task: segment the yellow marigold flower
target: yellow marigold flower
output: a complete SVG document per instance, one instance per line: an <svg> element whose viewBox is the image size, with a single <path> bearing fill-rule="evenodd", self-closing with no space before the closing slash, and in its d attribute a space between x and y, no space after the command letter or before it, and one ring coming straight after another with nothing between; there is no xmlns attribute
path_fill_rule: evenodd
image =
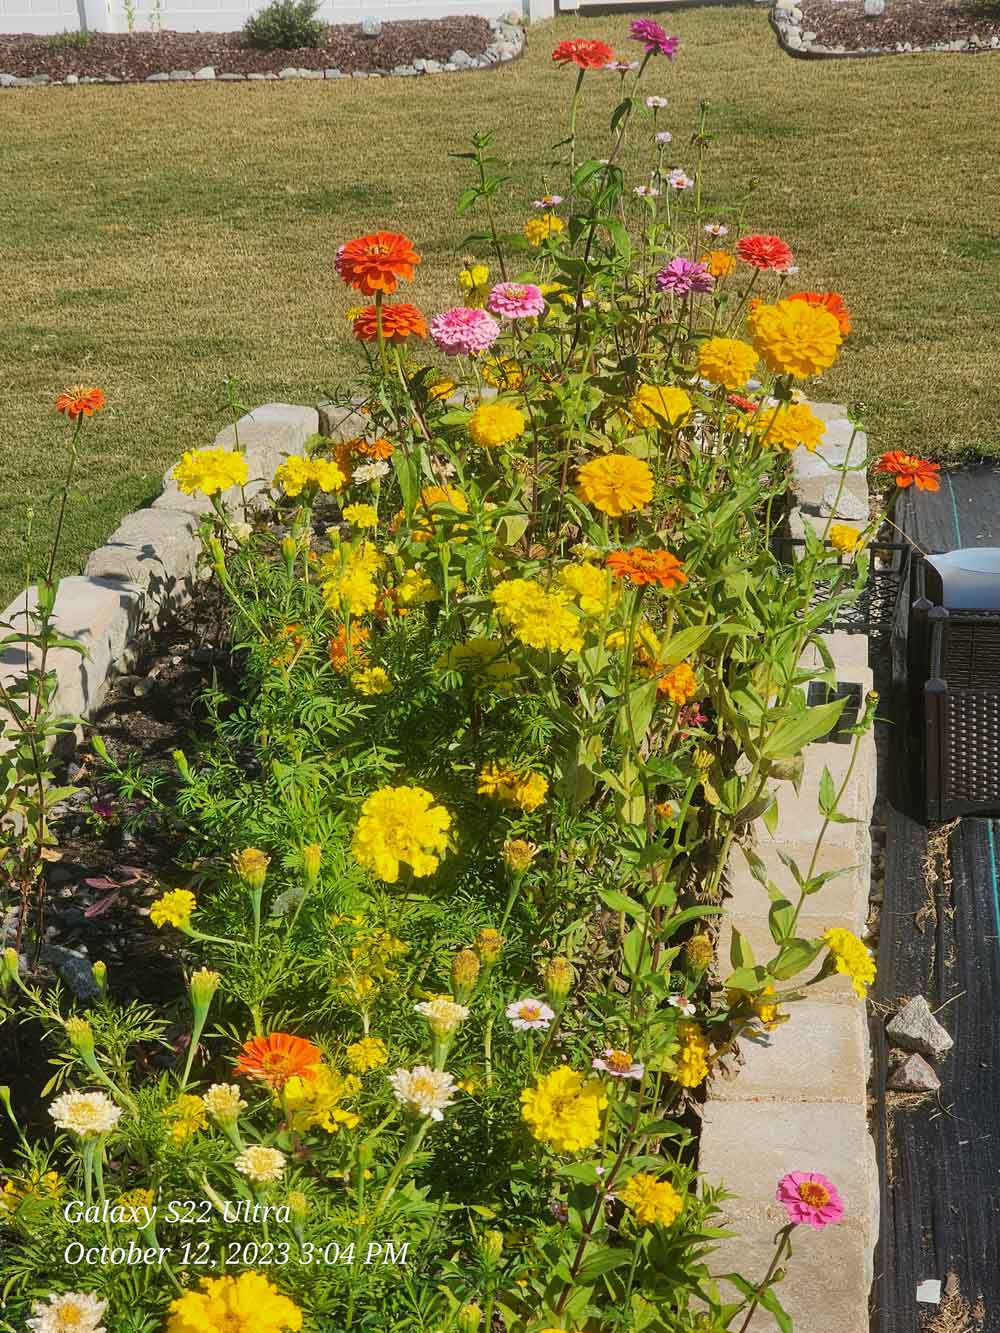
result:
<svg viewBox="0 0 1000 1333"><path fill-rule="evenodd" d="M24 1182L7 1179L0 1195L0 1215L15 1213L22 1202L26 1200L54 1202L60 1198L64 1191L64 1185L57 1171L40 1172L33 1170Z"/></svg>
<svg viewBox="0 0 1000 1333"><path fill-rule="evenodd" d="M774 305L762 304L748 312L747 323L753 344L769 370L779 374L789 374L800 380L827 370L835 361L843 338L837 318L828 309L797 300L780 300Z"/></svg>
<svg viewBox="0 0 1000 1333"><path fill-rule="evenodd" d="M493 590L492 599L501 621L511 626L518 638L531 647L565 652L577 651L584 646L580 620L567 606L568 594L561 590L547 591L533 580L513 579L504 581Z"/></svg>
<svg viewBox="0 0 1000 1333"><path fill-rule="evenodd" d="M682 663L657 678L657 691L666 694L672 702L679 706L686 704L697 692L697 682L694 672L687 663Z"/></svg>
<svg viewBox="0 0 1000 1333"><path fill-rule="evenodd" d="M526 426L526 418L521 410L502 400L481 403L473 412L468 423L469 434L475 444L482 448L498 447L511 442L523 434Z"/></svg>
<svg viewBox="0 0 1000 1333"><path fill-rule="evenodd" d="M371 667L357 672L351 678L352 685L361 694L367 696L382 695L393 691L393 682L388 673L382 667Z"/></svg>
<svg viewBox="0 0 1000 1333"><path fill-rule="evenodd" d="M330 461L321 459L309 459L291 456L276 469L272 483L290 497L297 497L304 489L321 490L326 493L342 489L346 480L344 474L336 464Z"/></svg>
<svg viewBox="0 0 1000 1333"><path fill-rule="evenodd" d="M597 1142L601 1129L601 1113L609 1103L600 1080L587 1078L565 1064L538 1079L535 1088L522 1090L521 1097L523 1119L528 1122L536 1139L551 1146L556 1152L576 1152L585 1150Z"/></svg>
<svg viewBox="0 0 1000 1333"><path fill-rule="evenodd" d="M640 509L652 499L654 486L653 474L646 462L629 454L607 454L596 458L578 468L577 493L584 501L600 511L614 517Z"/></svg>
<svg viewBox="0 0 1000 1333"><path fill-rule="evenodd" d="M349 1069L356 1074L363 1074L386 1066L388 1062L388 1051L385 1043L381 1038L367 1037L347 1046L346 1057Z"/></svg>
<svg viewBox="0 0 1000 1333"><path fill-rule="evenodd" d="M469 1095L474 1094L477 1084L475 1080L471 1078L457 1080L456 1087L460 1090Z"/></svg>
<svg viewBox="0 0 1000 1333"><path fill-rule="evenodd" d="M844 928L831 928L824 932L823 938L836 962L836 972L850 977L856 996L863 1001L867 996L867 988L875 979L876 969L872 953L856 935Z"/></svg>
<svg viewBox="0 0 1000 1333"><path fill-rule="evenodd" d="M377 527L378 515L375 507L365 503L355 503L345 507L342 512L343 519L355 527L364 529Z"/></svg>
<svg viewBox="0 0 1000 1333"><path fill-rule="evenodd" d="M152 904L149 917L155 926L160 927L166 924L181 928L187 926L193 913L197 908L197 900L194 894L188 890L179 889L167 892Z"/></svg>
<svg viewBox="0 0 1000 1333"><path fill-rule="evenodd" d="M508 389L515 390L521 388L524 382L524 375L517 361L512 358L503 356L497 356L486 359L481 368L482 377L487 384L500 389Z"/></svg>
<svg viewBox="0 0 1000 1333"><path fill-rule="evenodd" d="M684 1087L695 1087L701 1084L708 1075L708 1058L710 1047L708 1040L699 1024L695 1022L682 1021L677 1024L677 1034L680 1044L675 1075L677 1082Z"/></svg>
<svg viewBox="0 0 1000 1333"><path fill-rule="evenodd" d="M683 1211L683 1200L670 1182L646 1173L637 1173L616 1191L618 1197L635 1215L641 1224L670 1226Z"/></svg>
<svg viewBox="0 0 1000 1333"><path fill-rule="evenodd" d="M547 239L562 232L565 227L564 221L557 215L551 212L545 212L539 216L530 218L524 225L523 234L532 246L537 248Z"/></svg>
<svg viewBox="0 0 1000 1333"><path fill-rule="evenodd" d="M753 418L753 428L766 447L780 447L790 451L801 445L812 453L821 442L826 430L826 423L814 414L806 403L790 403L759 411ZM805 304L800 301L792 304Z"/></svg>
<svg viewBox="0 0 1000 1333"><path fill-rule="evenodd" d="M702 256L702 260L711 275L718 280L725 278L737 268L737 262L734 256L723 250L714 249Z"/></svg>
<svg viewBox="0 0 1000 1333"><path fill-rule="evenodd" d="M515 769L508 762L488 764L480 773L477 793L494 797L502 803L515 806L526 812L534 811L544 802L548 789L548 780L540 773Z"/></svg>
<svg viewBox="0 0 1000 1333"><path fill-rule="evenodd" d="M503 845L502 854L505 864L516 873L523 873L528 869L538 852L538 846L524 839L508 839Z"/></svg>
<svg viewBox="0 0 1000 1333"><path fill-rule="evenodd" d="M697 369L700 376L712 383L733 390L744 387L752 375L758 361L757 352L748 344L740 340L722 337L712 337L699 346L697 356Z"/></svg>
<svg viewBox="0 0 1000 1333"><path fill-rule="evenodd" d="M609 570L600 568L586 561L580 564L566 565L558 574L559 581L573 592L581 609L587 616L602 617L620 600L620 590L614 583Z"/></svg>
<svg viewBox="0 0 1000 1333"><path fill-rule="evenodd" d="M393 589L393 597L396 602L406 607L435 602L441 600L441 593L434 581L420 570L411 567Z"/></svg>
<svg viewBox="0 0 1000 1333"><path fill-rule="evenodd" d="M206 1128L208 1124L207 1110L202 1097L192 1094L181 1094L165 1110L164 1115L172 1122L169 1134L174 1144L183 1145L197 1132Z"/></svg>
<svg viewBox="0 0 1000 1333"><path fill-rule="evenodd" d="M828 540L835 549L844 554L852 554L864 548L865 542L863 534L856 528L845 524L832 524L828 532Z"/></svg>
<svg viewBox="0 0 1000 1333"><path fill-rule="evenodd" d="M360 1116L340 1104L356 1095L361 1089L360 1080L352 1075L343 1076L323 1064L317 1066L312 1077L306 1078L296 1075L287 1081L283 1090L283 1103L293 1129L302 1130L319 1127L332 1135L342 1128L354 1129L360 1122Z"/></svg>
<svg viewBox="0 0 1000 1333"><path fill-rule="evenodd" d="M778 1027L783 1018L779 1005L774 998L776 993L773 983L768 982L757 995L753 996L748 992L737 989L727 990L727 1003L734 1008L743 1005L749 1005L755 1015L760 1021L764 1029L769 1031Z"/></svg>
<svg viewBox="0 0 1000 1333"><path fill-rule="evenodd" d="M360 864L390 884L398 881L401 864L408 865L415 877L426 877L437 869L440 853L446 849L452 817L444 808L435 804L432 794L419 787L402 786L384 788L370 796L364 803L352 846L353 855Z"/></svg>
<svg viewBox="0 0 1000 1333"><path fill-rule="evenodd" d="M343 613L357 616L374 610L378 602L379 595L377 586L368 572L362 567L352 568L348 566L337 576L322 584L322 593L327 604Z"/></svg>
<svg viewBox="0 0 1000 1333"><path fill-rule="evenodd" d="M200 1278L200 1292L189 1290L172 1302L165 1333L216 1333L224 1329L228 1333L299 1333L303 1326L303 1312L262 1274L246 1270L236 1277Z"/></svg>
<svg viewBox="0 0 1000 1333"><path fill-rule="evenodd" d="M154 1203L155 1193L152 1189L138 1188L119 1195L114 1206L123 1210L122 1218L123 1224L138 1226L144 1223L147 1216Z"/></svg>
<svg viewBox="0 0 1000 1333"><path fill-rule="evenodd" d="M480 308L484 306L490 290L488 265L467 261L465 266L457 275L457 287L464 294L466 306L473 308Z"/></svg>
<svg viewBox="0 0 1000 1333"><path fill-rule="evenodd" d="M237 451L214 447L198 450L186 451L170 475L183 493L189 495L200 493L210 496L236 486L245 484L249 475L247 465L243 455Z"/></svg>
<svg viewBox="0 0 1000 1333"><path fill-rule="evenodd" d="M688 423L693 413L693 404L688 394L682 389L673 386L642 384L629 401L629 412L637 425L644 428L680 427Z"/></svg>

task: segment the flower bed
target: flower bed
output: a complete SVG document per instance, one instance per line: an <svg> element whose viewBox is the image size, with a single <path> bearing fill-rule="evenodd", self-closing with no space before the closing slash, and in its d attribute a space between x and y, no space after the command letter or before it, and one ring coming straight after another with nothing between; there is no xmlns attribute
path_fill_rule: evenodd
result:
<svg viewBox="0 0 1000 1333"><path fill-rule="evenodd" d="M335 269L360 299L350 318L368 367L352 394L364 429L348 440L316 435L266 477L252 476L237 420L231 443L185 453L172 484L200 512L204 562L224 623L212 643L230 665L201 691L199 725L166 767L124 758L95 732L104 818L165 849L148 920L187 975L181 996L123 1003L113 967L94 962L92 1003L74 1006L36 968L58 856L51 812L76 794L55 781L48 750L75 722L56 714L50 656L74 648L54 627L51 562L24 627L11 630L32 666L5 684L4 808L17 832L3 854L15 930L0 973L6 1021L36 1023L56 1071L36 1106L3 1098L13 1131L2 1204L4 1291L12 1320L39 1330L495 1330L517 1333L748 1329L760 1309L783 1320L778 1284L796 1227L834 1225L844 1211L835 1183L803 1165L772 1185L789 1218L766 1272L719 1273L712 1264L723 1192L697 1173L697 1108L714 1068L735 1063L741 1039L790 1020L803 987L838 971L863 1001L875 967L863 941L840 925L804 938L799 916L835 873L791 863L786 886L772 885L746 833L779 817L772 784L799 772L804 749L837 723L844 700L808 707L805 685L832 672L803 665L831 614L864 586L871 526L807 528L802 559L785 565L773 553L794 450L822 450L825 427L796 389L835 361L851 322L838 294L787 291L795 259L785 242L702 205L707 124L697 126L690 163L672 168L642 78L674 55L677 41L640 19L641 61L616 63L622 86L607 160L577 161L575 130L588 72L614 60L603 42L561 42L553 58L574 68L564 194L539 199L520 236L498 234L491 203L503 183L488 134L474 135L460 208L484 218L458 282L464 303L429 319L400 289L419 278L420 252L407 237L383 230L341 245ZM728 965L715 950L730 854L742 855L770 893L772 950L760 958L734 929ZM104 403L99 389L72 389L57 403L74 427L61 506ZM655 166L638 187L615 166L627 135L648 135ZM937 487L934 465L890 454L879 465L902 485ZM846 790L826 773L818 788L823 838ZM859 746L877 704L870 696L851 735ZM428 338L446 359L444 371L417 354Z"/></svg>

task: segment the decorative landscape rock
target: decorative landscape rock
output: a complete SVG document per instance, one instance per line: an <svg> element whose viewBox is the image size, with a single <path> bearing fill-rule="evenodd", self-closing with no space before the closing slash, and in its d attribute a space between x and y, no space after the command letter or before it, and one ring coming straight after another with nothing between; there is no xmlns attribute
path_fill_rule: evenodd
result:
<svg viewBox="0 0 1000 1333"><path fill-rule="evenodd" d="M376 38L381 35L383 25L381 20L375 17L367 16L362 19L360 26L361 32L363 36L371 38Z"/></svg>
<svg viewBox="0 0 1000 1333"><path fill-rule="evenodd" d="M895 1091L912 1092L926 1092L937 1091L941 1085L939 1077L922 1055L915 1052L899 1063L890 1075L887 1081L888 1088Z"/></svg>
<svg viewBox="0 0 1000 1333"><path fill-rule="evenodd" d="M907 1003L888 1024L886 1031L893 1045L905 1050L917 1052L937 1060L944 1056L953 1046L953 1039L934 1016L926 999L922 996L916 996Z"/></svg>

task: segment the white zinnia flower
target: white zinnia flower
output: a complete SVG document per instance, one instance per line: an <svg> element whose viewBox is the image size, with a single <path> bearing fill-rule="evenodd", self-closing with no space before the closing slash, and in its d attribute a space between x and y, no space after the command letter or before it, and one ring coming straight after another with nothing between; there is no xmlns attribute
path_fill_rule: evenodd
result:
<svg viewBox="0 0 1000 1333"><path fill-rule="evenodd" d="M469 1014L469 1009L446 998L440 997L420 1003L415 1006L415 1011L425 1017L433 1034L438 1037L445 1037L451 1035Z"/></svg>
<svg viewBox="0 0 1000 1333"><path fill-rule="evenodd" d="M235 1120L248 1104L242 1099L240 1086L233 1084L213 1084L203 1096L202 1100L209 1114L217 1120Z"/></svg>
<svg viewBox="0 0 1000 1333"><path fill-rule="evenodd" d="M284 1154L278 1150L260 1145L251 1145L235 1159L235 1169L255 1183L264 1183L280 1180L285 1169L286 1159Z"/></svg>
<svg viewBox="0 0 1000 1333"><path fill-rule="evenodd" d="M456 1090L453 1075L444 1071L435 1071L424 1065L419 1065L410 1070L399 1068L388 1078L397 1099L411 1112L439 1121L443 1119L443 1111L453 1103L453 1095Z"/></svg>
<svg viewBox="0 0 1000 1333"><path fill-rule="evenodd" d="M672 1006L689 1017L694 1015L696 1011L696 1006L691 1000L680 994L668 996L668 1003Z"/></svg>
<svg viewBox="0 0 1000 1333"><path fill-rule="evenodd" d="M369 464L361 465L352 472L353 481L360 483L374 481L388 474L390 470L389 465L385 462L380 460Z"/></svg>
<svg viewBox="0 0 1000 1333"><path fill-rule="evenodd" d="M520 1030L547 1029L555 1017L555 1011L542 1001L532 997L510 1003L505 1012L514 1028Z"/></svg>
<svg viewBox="0 0 1000 1333"><path fill-rule="evenodd" d="M66 1092L59 1097L49 1106L49 1112L58 1127L76 1134L83 1138L93 1138L111 1131L123 1112L104 1092L92 1092Z"/></svg>
<svg viewBox="0 0 1000 1333"><path fill-rule="evenodd" d="M658 143L664 144L672 142L672 133L668 131L660 131L655 134L655 141Z"/></svg>
<svg viewBox="0 0 1000 1333"><path fill-rule="evenodd" d="M45 1302L35 1301L32 1306L32 1317L26 1320L27 1328L38 1333L107 1333L106 1327L100 1322L108 1303L86 1293L68 1292L58 1295L50 1295Z"/></svg>
<svg viewBox="0 0 1000 1333"><path fill-rule="evenodd" d="M602 1071L616 1078L626 1078L641 1079L644 1072L644 1063L634 1060L630 1052L614 1048L604 1048L601 1057L593 1058L592 1067Z"/></svg>
<svg viewBox="0 0 1000 1333"><path fill-rule="evenodd" d="M668 100L663 96L647 96L645 100L645 104L648 109L664 109L669 105Z"/></svg>
<svg viewBox="0 0 1000 1333"><path fill-rule="evenodd" d="M668 184L673 188L677 190L681 190L693 188L695 184L694 180L688 176L681 168L672 170L668 178Z"/></svg>
<svg viewBox="0 0 1000 1333"><path fill-rule="evenodd" d="M722 237L728 234L729 229L725 224L717 223L709 223L704 226L704 230L707 235L714 237Z"/></svg>

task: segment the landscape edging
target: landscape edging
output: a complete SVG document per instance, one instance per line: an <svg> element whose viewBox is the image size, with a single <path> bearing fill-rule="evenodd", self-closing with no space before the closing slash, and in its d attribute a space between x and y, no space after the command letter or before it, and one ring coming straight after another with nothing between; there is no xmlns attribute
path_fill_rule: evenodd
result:
<svg viewBox="0 0 1000 1333"><path fill-rule="evenodd" d="M780 47L790 56L801 59L826 59L867 58L905 54L980 54L1000 48L1000 38L994 37L988 45L974 44L967 39L949 43L939 43L929 46L915 46L910 43L896 43L892 46L848 49L841 45L830 47L815 40L806 40L804 30L804 17L796 0L775 0L769 17Z"/></svg>

